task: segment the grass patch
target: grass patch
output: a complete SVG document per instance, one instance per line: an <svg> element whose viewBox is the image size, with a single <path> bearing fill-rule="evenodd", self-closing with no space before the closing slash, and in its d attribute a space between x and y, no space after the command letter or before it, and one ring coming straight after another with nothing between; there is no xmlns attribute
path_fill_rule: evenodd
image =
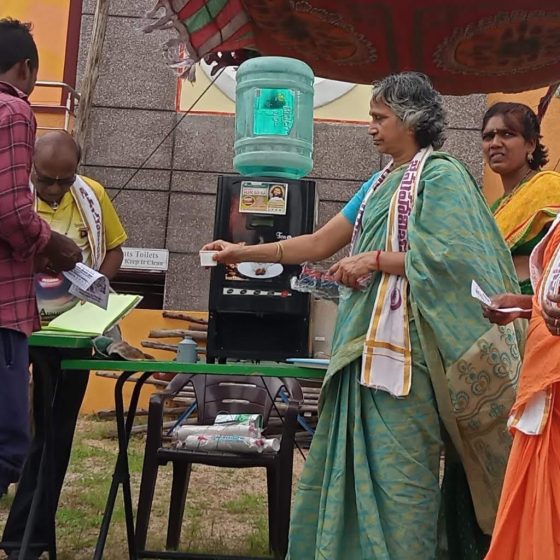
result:
<svg viewBox="0 0 560 560"><path fill-rule="evenodd" d="M224 469L195 465L192 470L183 525L180 549L209 554L231 554L253 556L268 555L268 536L266 478L265 469ZM114 420L99 420L93 416L79 419L74 442L73 451L57 514L58 560L91 560L94 550L117 455L116 430ZM170 466L160 467L148 535L148 549L163 550L165 545L172 470ZM119 492L103 560L121 560L128 558L122 492ZM134 508L137 500L144 453L145 436L133 435L130 442L129 453ZM12 486L9 495L0 500L0 525L5 523L15 490ZM298 456L295 463L295 477L300 473L302 461Z"/></svg>
<svg viewBox="0 0 560 560"><path fill-rule="evenodd" d="M256 512L262 513L263 508L266 508L266 502L264 497L259 494L246 494L238 498L229 501L224 504L226 511L232 514L252 514Z"/></svg>

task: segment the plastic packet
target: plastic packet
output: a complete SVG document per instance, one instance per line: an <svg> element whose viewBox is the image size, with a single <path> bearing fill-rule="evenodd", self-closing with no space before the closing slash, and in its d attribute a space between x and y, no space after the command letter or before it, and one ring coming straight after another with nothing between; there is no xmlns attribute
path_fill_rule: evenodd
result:
<svg viewBox="0 0 560 560"><path fill-rule="evenodd" d="M173 433L173 437L180 441L184 441L188 436L195 435L232 435L257 438L261 437L262 431L253 424L231 424L195 425L185 425L181 426Z"/></svg>
<svg viewBox="0 0 560 560"><path fill-rule="evenodd" d="M226 414L222 413L217 415L213 425L209 425L197 424L180 426L174 430L172 436L175 441L176 448L184 447L184 443L186 439L192 436L236 436L259 439L262 437L263 421L262 415L258 414Z"/></svg>
<svg viewBox="0 0 560 560"><path fill-rule="evenodd" d="M313 294L316 298L334 300L339 298L339 285L328 272L308 263L303 263L299 276L291 278L291 288L296 291Z"/></svg>
<svg viewBox="0 0 560 560"><path fill-rule="evenodd" d="M214 424L233 424L254 425L255 427L262 428L263 424L263 420L262 415L258 414L230 414L220 413L215 417Z"/></svg>
<svg viewBox="0 0 560 560"><path fill-rule="evenodd" d="M199 435L190 435L178 443L177 447L193 451L222 451L238 453L274 453L279 451L280 447L280 440L276 438L264 439L266 438L257 438L234 435L221 435L211 434L205 435L201 434Z"/></svg>
<svg viewBox="0 0 560 560"><path fill-rule="evenodd" d="M342 285L335 281L334 278L328 271L309 263L303 263L300 275L291 279L291 288L294 290L313 294L318 299L336 300L347 296L352 293L354 289ZM359 279L358 284L358 289L363 290L368 288L372 279L372 274L368 274Z"/></svg>

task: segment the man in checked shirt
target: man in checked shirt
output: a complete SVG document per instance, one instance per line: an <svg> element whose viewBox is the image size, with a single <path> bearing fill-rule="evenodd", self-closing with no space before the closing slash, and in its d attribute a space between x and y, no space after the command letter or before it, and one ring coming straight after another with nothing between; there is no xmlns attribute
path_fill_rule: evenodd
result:
<svg viewBox="0 0 560 560"><path fill-rule="evenodd" d="M38 70L38 52L28 25L9 19L0 19L0 496L5 493L9 484L18 480L28 449L29 431L28 422L28 390L29 374L27 337L40 326L34 290L33 272L41 270L56 272L72 269L81 259L80 249L68 238L50 230L49 226L33 211L33 200L29 182L36 128L36 122L27 98L34 88Z"/></svg>

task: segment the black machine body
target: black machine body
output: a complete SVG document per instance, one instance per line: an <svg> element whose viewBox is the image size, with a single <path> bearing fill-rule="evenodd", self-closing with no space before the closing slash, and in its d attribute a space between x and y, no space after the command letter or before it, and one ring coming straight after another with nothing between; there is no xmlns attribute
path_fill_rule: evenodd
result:
<svg viewBox="0 0 560 560"><path fill-rule="evenodd" d="M291 357L309 357L309 331L310 295L291 289L291 279L298 276L301 266L275 263L246 263L235 265L219 265L212 269L209 300L209 323L207 357L209 361L232 359L267 360L278 361ZM232 176L220 176L218 183L214 230L214 239L250 245L280 241L313 232L316 223L317 201L314 181Z"/></svg>

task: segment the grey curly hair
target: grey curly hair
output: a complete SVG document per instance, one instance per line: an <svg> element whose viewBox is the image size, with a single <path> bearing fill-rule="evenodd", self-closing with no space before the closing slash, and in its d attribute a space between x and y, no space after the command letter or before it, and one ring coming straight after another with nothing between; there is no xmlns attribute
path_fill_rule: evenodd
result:
<svg viewBox="0 0 560 560"><path fill-rule="evenodd" d="M416 141L421 148L431 145L436 149L441 148L445 140L444 130L446 125L446 116L443 104L443 99L440 93L434 89L428 77L420 72L405 72L391 75L373 84L372 99L377 102L385 103L407 127L414 131Z"/></svg>

